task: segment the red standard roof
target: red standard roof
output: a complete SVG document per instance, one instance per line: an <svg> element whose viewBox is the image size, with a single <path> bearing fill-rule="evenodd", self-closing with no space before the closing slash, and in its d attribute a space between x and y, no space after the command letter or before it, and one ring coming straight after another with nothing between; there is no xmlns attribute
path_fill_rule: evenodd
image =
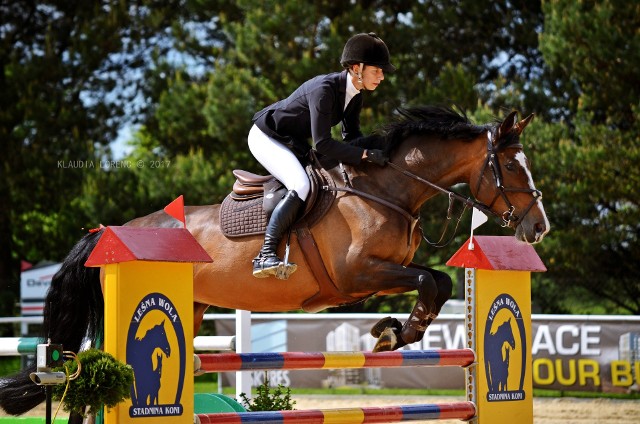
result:
<svg viewBox="0 0 640 424"><path fill-rule="evenodd" d="M94 249L84 265L88 267L139 260L140 261L183 262L212 262L211 258L188 230L184 228L139 228L123 226L111 226L106 228Z"/></svg>
<svg viewBox="0 0 640 424"><path fill-rule="evenodd" d="M519 241L514 237L504 236L473 236L474 250L469 250L469 240L447 261L446 265L470 268L492 270L544 271L547 270L534 249L533 246Z"/></svg>

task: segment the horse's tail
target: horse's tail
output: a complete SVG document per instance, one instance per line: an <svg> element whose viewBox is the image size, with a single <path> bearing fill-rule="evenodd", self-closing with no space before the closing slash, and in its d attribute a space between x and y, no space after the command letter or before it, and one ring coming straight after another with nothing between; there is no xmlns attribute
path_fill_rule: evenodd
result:
<svg viewBox="0 0 640 424"><path fill-rule="evenodd" d="M84 265L102 233L102 230L86 235L75 245L64 261L60 269L53 277L45 300L42 339L63 345L64 350L78 352L85 340L90 340L93 346L97 336L101 335L104 310L104 302L100 285L99 268L88 268ZM44 388L35 384L29 378L30 373L37 369L34 365L16 374L0 379L0 407L12 415L20 415L34 408L45 400Z"/></svg>

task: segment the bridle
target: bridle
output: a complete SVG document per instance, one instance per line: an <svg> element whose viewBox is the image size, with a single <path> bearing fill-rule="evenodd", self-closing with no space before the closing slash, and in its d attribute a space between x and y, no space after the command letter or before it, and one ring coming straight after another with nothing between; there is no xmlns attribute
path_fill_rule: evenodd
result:
<svg viewBox="0 0 640 424"><path fill-rule="evenodd" d="M537 201L542 198L542 194L540 190L529 188L525 189L505 187L503 184L503 178L497 154L500 150L510 148L522 149L523 145L519 143L515 143L504 146L500 148L495 148L493 137L489 130L487 140L487 157L478 178L478 182L476 186L476 197L479 193L485 171L487 167L491 168L494 178L495 185L497 192L490 204L486 207L492 215L496 216L502 221L501 226L515 228L519 225ZM514 214L515 208L506 193L528 193L532 195L532 199L529 204L524 210L521 216ZM491 210L498 198L501 198L508 207L502 214L496 213Z"/></svg>
<svg viewBox="0 0 640 424"><path fill-rule="evenodd" d="M391 162L387 163L390 167L409 177L433 188L445 194L451 199L458 200L468 207L473 207L500 220L502 227L517 227L536 202L542 198L542 192L536 189L525 189L505 187L503 184L503 179L497 154L500 151L494 145L494 141L492 132L488 130L487 145L487 156L479 176L476 186L476 196L479 192L487 166L491 168L494 178L495 186L498 191L489 205L474 200L463 196L457 193L439 186ZM532 200L524 211L521 217L514 214L515 208L507 196L511 192L522 192L532 194ZM498 198L502 198L508 209L501 213L495 212L491 210ZM501 149L514 148L523 149L522 144L518 143L502 147Z"/></svg>

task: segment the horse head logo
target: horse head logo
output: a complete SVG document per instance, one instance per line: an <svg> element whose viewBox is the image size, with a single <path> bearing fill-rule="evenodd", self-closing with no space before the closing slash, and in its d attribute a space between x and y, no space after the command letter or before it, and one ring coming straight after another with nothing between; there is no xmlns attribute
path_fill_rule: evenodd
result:
<svg viewBox="0 0 640 424"><path fill-rule="evenodd" d="M161 293L149 293L140 300L140 306L136 309L128 329L126 352L127 363L134 369L134 381L130 388L131 402L129 417L134 418L165 416L181 416L184 412L182 398L187 366L187 341L177 309L168 297Z"/></svg>
<svg viewBox="0 0 640 424"><path fill-rule="evenodd" d="M527 332L520 308L516 300L510 294L502 293L495 298L489 311L484 329L484 373L486 378L487 398L488 402L517 401L524 400L526 396L525 377L527 370L527 355L528 351Z"/></svg>
<svg viewBox="0 0 640 424"><path fill-rule="evenodd" d="M498 326L495 332L491 333L489 339L485 343L485 356L487 365L489 390L492 392L507 391L507 384L509 372L509 363L510 351L516 349L516 344L511 325L511 317Z"/></svg>
<svg viewBox="0 0 640 424"><path fill-rule="evenodd" d="M171 348L166 333L164 319L162 322L152 327L141 337L135 338L131 365L133 366L135 380L132 392L132 400L134 405L139 406L144 406L159 405L158 399L162 373L162 363L164 356L169 357L171 353Z"/></svg>

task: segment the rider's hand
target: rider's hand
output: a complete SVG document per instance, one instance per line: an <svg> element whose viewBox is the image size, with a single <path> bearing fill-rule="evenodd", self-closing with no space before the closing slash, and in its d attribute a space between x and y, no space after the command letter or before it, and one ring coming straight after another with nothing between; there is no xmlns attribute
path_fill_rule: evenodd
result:
<svg viewBox="0 0 640 424"><path fill-rule="evenodd" d="M388 161L389 159L382 150L376 149L368 149L365 151L365 155L364 159L369 162L373 163L380 166L384 166Z"/></svg>

